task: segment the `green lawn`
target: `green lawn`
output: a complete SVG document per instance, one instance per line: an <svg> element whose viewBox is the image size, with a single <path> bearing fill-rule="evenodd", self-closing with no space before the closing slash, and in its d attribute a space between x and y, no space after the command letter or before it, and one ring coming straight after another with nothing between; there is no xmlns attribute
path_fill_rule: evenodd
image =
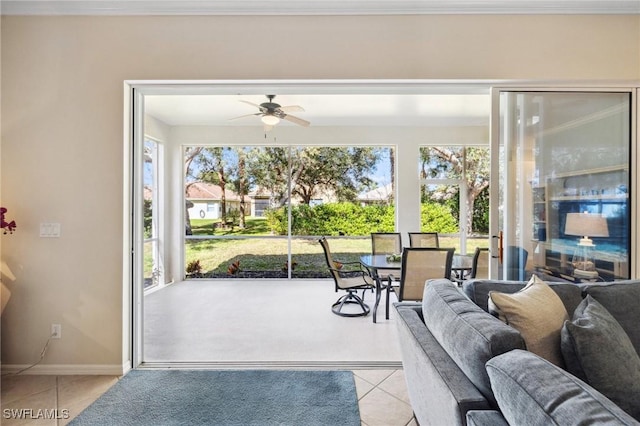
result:
<svg viewBox="0 0 640 426"><path fill-rule="evenodd" d="M233 262L240 261L240 271L259 271L282 272L286 271L288 244L286 237L267 237L263 238L241 238L190 240L186 241L186 264L193 260L199 259L203 273L227 274L227 269ZM326 262L321 247L315 238L310 239L295 239L291 241L292 258L295 263L294 273L317 272L326 273ZM358 262L360 255L371 253L371 244L369 235L358 238L331 238L329 242L334 259L344 262ZM442 236L439 243L443 247L454 247L459 250L459 238ZM488 239L469 241L469 250L473 251L476 246L487 246Z"/></svg>
<svg viewBox="0 0 640 426"><path fill-rule="evenodd" d="M286 270L288 244L286 236L277 238L222 239L188 240L186 244L186 263L199 259L204 272L226 273L230 264L240 260L241 271L279 271ZM292 257L296 271L326 271L326 263L320 244L314 239L294 239L291 243ZM332 239L330 244L334 258L345 262L354 261L358 262L360 255L371 252L371 246L369 236L358 239Z"/></svg>
<svg viewBox="0 0 640 426"><path fill-rule="evenodd" d="M228 269L231 264L240 261L240 271L244 273L255 271L265 272L265 276L286 276L289 244L286 236L272 236L264 218L246 217L246 228L242 229L237 226L225 229L215 225L220 220L202 219L190 219L194 238L187 238L185 250L185 265L195 260L199 260L203 276L229 276ZM294 264L293 276L314 276L321 275L328 276L327 267L322 249L316 238L294 237L291 242L292 257ZM360 256L371 252L370 235L359 237L330 237L329 242L334 259L343 262L358 262ZM455 236L440 235L440 243L441 247L454 247L459 252L459 239ZM472 253L476 246L487 247L489 242L488 238L468 240L468 252ZM145 275L151 275L152 263L149 250L145 252ZM201 238L206 236L214 237L210 239Z"/></svg>

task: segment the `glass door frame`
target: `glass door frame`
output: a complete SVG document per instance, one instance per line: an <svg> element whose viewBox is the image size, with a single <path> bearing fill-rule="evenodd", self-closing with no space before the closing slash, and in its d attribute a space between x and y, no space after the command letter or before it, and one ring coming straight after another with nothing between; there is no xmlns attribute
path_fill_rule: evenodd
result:
<svg viewBox="0 0 640 426"><path fill-rule="evenodd" d="M557 93L562 92L591 93L629 93L631 98L630 105L630 145L629 160L630 168L629 173L630 185L629 194L631 198L630 209L630 218L629 267L630 279L638 278L638 263L636 259L638 252L638 227L636 218L640 211L640 203L637 189L640 185L637 167L639 156L637 144L640 137L637 124L640 107L640 89L632 86L623 85L599 86L578 86L574 87L566 86L522 86L494 85L490 89L491 105L490 126L491 172L492 180L490 188L490 218L491 252L492 256L489 273L491 278L495 279L499 278L499 269L503 268L503 276L506 272L507 251L502 249L510 244L509 235L506 231L509 227L508 219L510 215L505 212L500 212L504 207L501 202L501 196L508 200L514 193L501 183L500 164L501 133L500 94L506 92L542 92ZM506 220L500 228L500 219L501 213ZM509 206L509 201L503 203ZM510 179L505 179L506 184Z"/></svg>

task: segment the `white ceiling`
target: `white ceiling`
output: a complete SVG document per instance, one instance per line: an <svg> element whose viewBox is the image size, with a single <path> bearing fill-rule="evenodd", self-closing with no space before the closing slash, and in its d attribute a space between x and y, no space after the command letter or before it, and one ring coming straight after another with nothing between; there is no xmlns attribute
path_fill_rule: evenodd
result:
<svg viewBox="0 0 640 426"><path fill-rule="evenodd" d="M405 94L312 94L308 95L284 94L276 97L274 101L283 106L294 105L302 106L305 111L292 114L311 122L311 126L406 126L414 127L475 126L488 126L490 107L490 98L488 94L421 94L417 95ZM244 100L257 104L268 101L263 95L146 95L145 100L145 112L171 126L185 125L194 126L262 126L259 117L251 116L234 120L230 118L256 113L257 109L239 100ZM294 125L283 120L282 125Z"/></svg>
<svg viewBox="0 0 640 426"><path fill-rule="evenodd" d="M228 0L224 1L220 0L2 0L0 4L2 15L321 15L402 14L595 14L640 14L640 0Z"/></svg>

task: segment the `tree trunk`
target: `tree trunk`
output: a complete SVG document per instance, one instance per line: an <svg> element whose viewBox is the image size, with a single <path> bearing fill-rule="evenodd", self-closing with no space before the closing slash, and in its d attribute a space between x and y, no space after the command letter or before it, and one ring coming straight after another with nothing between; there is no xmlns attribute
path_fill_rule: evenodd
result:
<svg viewBox="0 0 640 426"><path fill-rule="evenodd" d="M395 198L395 151L392 147L390 150L390 168L391 190L391 196L389 200L389 202L392 206Z"/></svg>
<svg viewBox="0 0 640 426"><path fill-rule="evenodd" d="M473 217L475 202L476 195L474 194L472 189L468 189L467 202L466 233L467 237L473 233Z"/></svg>
<svg viewBox="0 0 640 426"><path fill-rule="evenodd" d="M227 220L226 219L227 214L226 203L226 182L224 174L221 165L218 170L218 180L219 180L218 184L221 189L221 221L223 226L226 225Z"/></svg>
<svg viewBox="0 0 640 426"><path fill-rule="evenodd" d="M245 157L241 150L239 153L238 174L239 172L239 184L240 206L239 227L243 230L246 226L245 212L246 208L245 204L246 182Z"/></svg>

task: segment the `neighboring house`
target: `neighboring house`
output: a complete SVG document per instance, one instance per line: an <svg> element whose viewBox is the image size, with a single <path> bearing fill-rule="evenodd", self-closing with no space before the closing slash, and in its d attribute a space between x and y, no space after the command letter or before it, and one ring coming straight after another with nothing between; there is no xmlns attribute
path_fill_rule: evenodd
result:
<svg viewBox="0 0 640 426"><path fill-rule="evenodd" d="M358 202L362 205L379 204L386 204L390 202L393 196L392 184L390 183L383 186L374 189L369 191L362 194L357 197Z"/></svg>
<svg viewBox="0 0 640 426"><path fill-rule="evenodd" d="M272 194L268 190L264 188L260 188L250 193L249 196L251 203L250 215L253 217L265 217L265 212L271 205Z"/></svg>
<svg viewBox="0 0 640 426"><path fill-rule="evenodd" d="M187 185L186 194L189 216L190 218L215 219L220 219L222 215L222 190L219 186L203 182L195 182ZM240 210L240 196L233 191L225 189L226 207L226 211L235 210ZM249 196L246 200L249 201Z"/></svg>
<svg viewBox="0 0 640 426"><path fill-rule="evenodd" d="M143 199L146 200L152 200L153 196L153 189L146 185L143 188Z"/></svg>

